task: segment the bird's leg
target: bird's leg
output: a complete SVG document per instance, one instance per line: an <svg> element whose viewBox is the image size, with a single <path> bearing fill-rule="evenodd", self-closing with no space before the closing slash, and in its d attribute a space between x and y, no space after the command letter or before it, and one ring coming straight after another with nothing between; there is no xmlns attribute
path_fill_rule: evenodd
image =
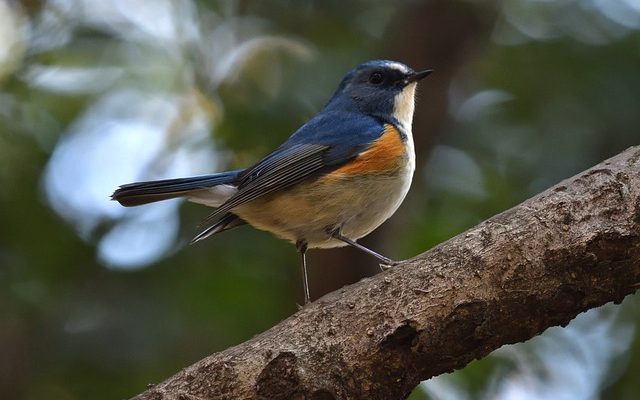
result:
<svg viewBox="0 0 640 400"><path fill-rule="evenodd" d="M296 247L298 251L300 256L301 270L303 283L304 297L304 305L308 304L310 301L309 289L308 284L307 271L306 258L307 244L304 240L296 242Z"/></svg>
<svg viewBox="0 0 640 400"><path fill-rule="evenodd" d="M397 262L386 257L344 236L340 233L339 229L335 229L328 232L332 237L336 239L344 242L378 259L381 263L379 265L381 270L384 271L393 265L397 264Z"/></svg>

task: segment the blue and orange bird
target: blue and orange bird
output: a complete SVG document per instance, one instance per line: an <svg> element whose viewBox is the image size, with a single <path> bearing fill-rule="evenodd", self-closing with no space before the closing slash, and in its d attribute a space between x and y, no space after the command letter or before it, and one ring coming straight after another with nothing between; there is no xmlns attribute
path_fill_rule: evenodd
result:
<svg viewBox="0 0 640 400"><path fill-rule="evenodd" d="M306 268L306 251L310 248L329 248L350 245L377 258L383 269L396 263L356 242L377 228L397 210L409 190L415 167L415 157L412 133L412 123L417 82L430 74L431 70L417 72L402 63L384 60L376 60L361 64L346 74L324 109L295 132L277 149L249 168L194 177L133 183L120 186L111 197L124 206L134 206L184 196L190 201L217 208L203 223L203 230L193 239L193 243L246 223L294 243L300 255L305 303L310 301Z"/></svg>

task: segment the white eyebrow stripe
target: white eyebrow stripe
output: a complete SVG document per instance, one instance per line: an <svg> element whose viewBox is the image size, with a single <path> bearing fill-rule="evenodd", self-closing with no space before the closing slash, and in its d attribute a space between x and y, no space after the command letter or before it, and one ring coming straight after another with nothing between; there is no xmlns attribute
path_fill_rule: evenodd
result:
<svg viewBox="0 0 640 400"><path fill-rule="evenodd" d="M396 62L387 62L386 65L387 67L398 70L404 73L410 72L407 66L403 64Z"/></svg>

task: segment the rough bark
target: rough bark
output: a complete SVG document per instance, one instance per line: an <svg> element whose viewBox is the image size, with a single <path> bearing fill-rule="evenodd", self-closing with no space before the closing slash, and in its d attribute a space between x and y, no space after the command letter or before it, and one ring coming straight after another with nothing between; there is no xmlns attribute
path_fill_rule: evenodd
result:
<svg viewBox="0 0 640 400"><path fill-rule="evenodd" d="M555 325L564 326L579 313L612 301L619 302L640 286L640 147L633 147L615 157L557 185L517 206L386 272L324 296L271 329L242 344L207 357L136 397L142 399L395 399L404 398L420 381L463 366L505 344L524 341Z"/></svg>

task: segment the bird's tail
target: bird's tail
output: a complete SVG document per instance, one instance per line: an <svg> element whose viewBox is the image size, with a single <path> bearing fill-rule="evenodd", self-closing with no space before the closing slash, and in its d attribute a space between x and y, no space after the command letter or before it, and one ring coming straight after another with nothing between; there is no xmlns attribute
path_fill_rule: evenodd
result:
<svg viewBox="0 0 640 400"><path fill-rule="evenodd" d="M209 199L210 195L215 197L215 193L211 189L217 186L233 184L238 178L242 170L231 171L194 177L140 182L122 185L111 196L112 200L116 200L122 205L128 207L136 206L168 199L179 197L188 197L195 202L210 203L215 203L215 199Z"/></svg>

